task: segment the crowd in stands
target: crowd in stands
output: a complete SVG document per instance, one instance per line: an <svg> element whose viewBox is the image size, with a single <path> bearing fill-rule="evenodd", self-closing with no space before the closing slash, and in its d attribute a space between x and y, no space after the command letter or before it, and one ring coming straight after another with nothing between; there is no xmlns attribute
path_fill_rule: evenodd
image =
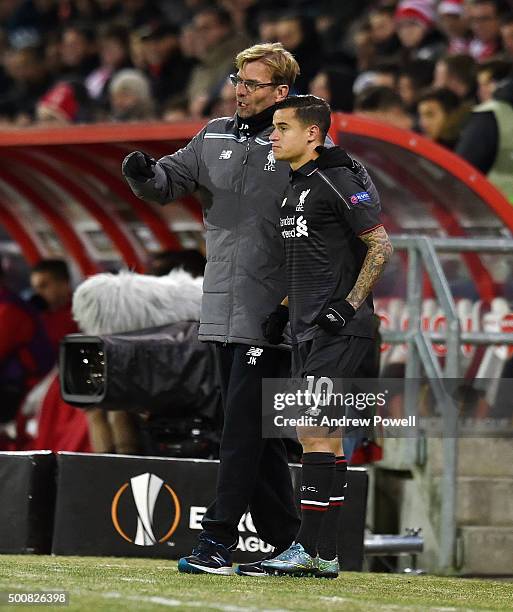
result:
<svg viewBox="0 0 513 612"><path fill-rule="evenodd" d="M257 41L279 41L296 56L302 70L292 93L312 93L328 100L335 111L353 112L402 128L413 129L457 153L481 170L513 201L513 175L508 168L513 146L513 31L513 0L92 0L4 0L0 4L0 129L14 129L32 125L60 125L95 122L176 121L234 114L236 93L227 76L234 70L233 57L244 48Z"/></svg>
<svg viewBox="0 0 513 612"><path fill-rule="evenodd" d="M504 0L231 0L4 0L0 5L0 126L25 126L37 123L78 123L100 121L178 120L234 113L234 90L227 78L232 71L234 54L255 41L279 41L296 56L301 68L295 93L313 93L327 99L335 110L361 113L399 126L417 129L438 142L454 149L475 105L491 100L497 88L510 76L513 58L513 5Z"/></svg>
<svg viewBox="0 0 513 612"><path fill-rule="evenodd" d="M168 122L234 114L236 93L228 78L237 52L257 41L279 41L294 54L302 69L293 93L312 93L328 100L335 111L353 112L400 127L417 130L435 142L452 149L483 172L513 199L513 180L506 168L513 145L513 37L513 0L211 0L5 0L0 3L0 129L46 124L163 120Z"/></svg>

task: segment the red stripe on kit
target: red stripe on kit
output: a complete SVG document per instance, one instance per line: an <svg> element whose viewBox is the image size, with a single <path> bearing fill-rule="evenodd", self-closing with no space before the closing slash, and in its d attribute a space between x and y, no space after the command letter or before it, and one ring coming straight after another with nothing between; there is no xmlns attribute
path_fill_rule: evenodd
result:
<svg viewBox="0 0 513 612"><path fill-rule="evenodd" d="M311 506L301 505L301 510L309 510L325 512L328 508L328 506L323 507Z"/></svg>

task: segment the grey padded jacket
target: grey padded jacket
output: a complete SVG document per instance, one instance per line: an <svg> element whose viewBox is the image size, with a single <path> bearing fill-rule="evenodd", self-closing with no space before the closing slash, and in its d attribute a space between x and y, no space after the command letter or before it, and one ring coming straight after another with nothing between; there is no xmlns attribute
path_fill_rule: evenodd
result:
<svg viewBox="0 0 513 612"><path fill-rule="evenodd" d="M207 255L199 333L200 340L268 346L262 334L261 325L267 314L274 310L286 294L286 283L283 242L278 231L281 201L289 179L289 163L274 161L269 138L272 129L271 125L257 134L248 137L239 131L235 118L219 118L211 121L183 148L171 155L161 158L155 167L155 177L144 182L125 177L134 193L142 199L163 204L196 192L202 204L206 235Z"/></svg>

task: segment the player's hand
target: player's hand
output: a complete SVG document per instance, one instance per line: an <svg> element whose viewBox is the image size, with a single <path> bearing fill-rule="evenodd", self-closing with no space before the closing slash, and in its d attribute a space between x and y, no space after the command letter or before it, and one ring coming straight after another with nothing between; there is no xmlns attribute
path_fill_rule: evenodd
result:
<svg viewBox="0 0 513 612"><path fill-rule="evenodd" d="M283 332L289 319L289 310L287 306L280 304L275 310L268 315L262 325L262 329L264 337L270 344L277 345L284 341Z"/></svg>
<svg viewBox="0 0 513 612"><path fill-rule="evenodd" d="M326 332L334 335L344 328L355 315L356 311L350 303L345 300L339 305L337 304L336 308L332 307L328 307L319 313L319 314L313 321Z"/></svg>
<svg viewBox="0 0 513 612"><path fill-rule="evenodd" d="M156 164L156 160L145 153L140 151L134 151L125 158L122 165L122 170L124 175L136 181L143 182L154 177L155 176L154 167Z"/></svg>

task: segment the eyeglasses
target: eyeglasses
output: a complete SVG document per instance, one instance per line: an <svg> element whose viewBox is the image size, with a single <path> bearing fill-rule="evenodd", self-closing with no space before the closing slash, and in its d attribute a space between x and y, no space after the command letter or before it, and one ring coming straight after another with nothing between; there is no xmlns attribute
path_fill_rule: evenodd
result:
<svg viewBox="0 0 513 612"><path fill-rule="evenodd" d="M230 74L229 78L233 86L235 87L240 84L244 86L248 93L254 93L257 89L267 87L275 87L278 85L274 82L266 83L261 83L257 81L241 79L238 75L234 74Z"/></svg>

